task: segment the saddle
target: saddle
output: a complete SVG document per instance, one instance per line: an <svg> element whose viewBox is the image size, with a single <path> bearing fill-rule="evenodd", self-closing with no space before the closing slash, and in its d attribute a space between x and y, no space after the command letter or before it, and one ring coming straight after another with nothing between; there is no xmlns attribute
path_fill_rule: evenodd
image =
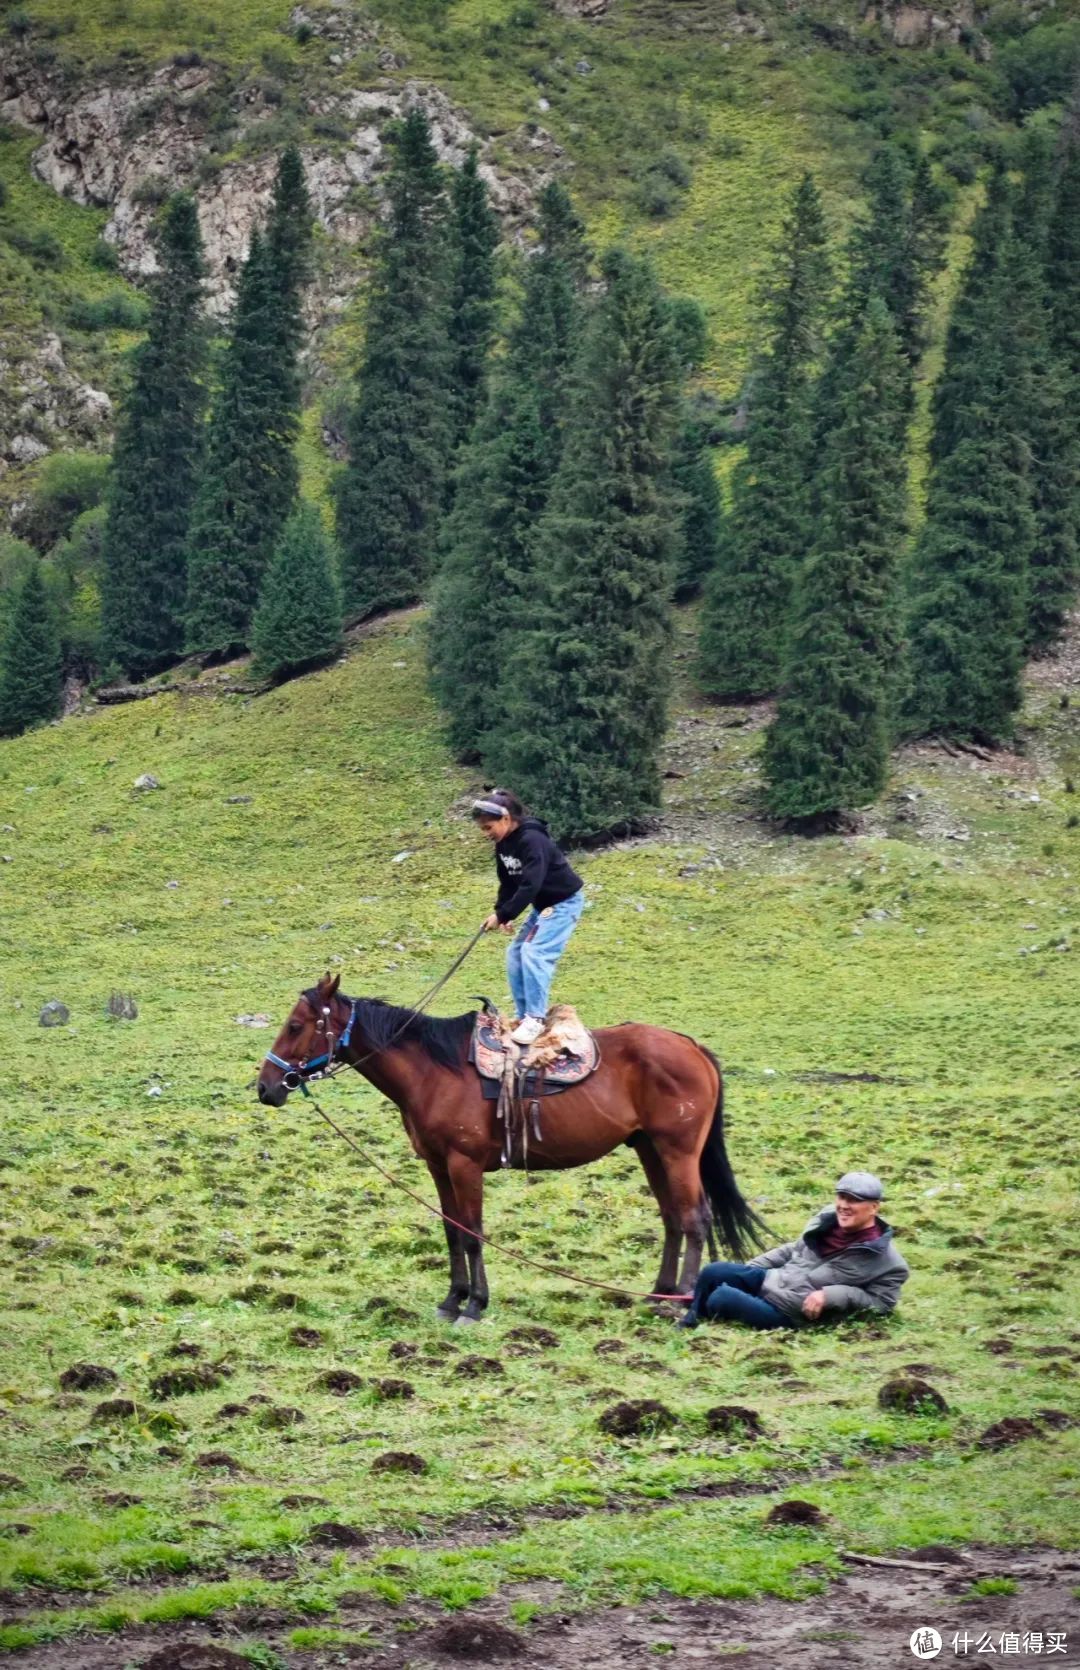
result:
<svg viewBox="0 0 1080 1670"><path fill-rule="evenodd" d="M520 1046L510 1039L516 1023L501 1014L486 998L477 1016L468 1057L480 1076L484 1099L497 1102L497 1117L504 1123L503 1164L510 1165L516 1136L520 1138L522 1161L526 1164L530 1124L534 1141L541 1141L540 1100L576 1086L593 1073L600 1064L600 1049L593 1034L586 1029L572 1006L564 1004L554 1005L545 1016L544 1030L531 1046Z"/></svg>

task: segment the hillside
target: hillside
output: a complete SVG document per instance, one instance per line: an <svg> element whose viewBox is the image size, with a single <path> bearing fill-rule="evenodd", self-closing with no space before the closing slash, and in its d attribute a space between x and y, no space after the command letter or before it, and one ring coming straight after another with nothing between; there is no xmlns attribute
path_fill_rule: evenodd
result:
<svg viewBox="0 0 1080 1670"><path fill-rule="evenodd" d="M421 619L412 613L360 635L337 666L257 698L228 691L239 667L140 702L69 719L0 749L1 1049L6 1066L0 1326L6 1362L0 1647L34 1670L111 1665L213 1628L265 1666L412 1662L409 1631L430 1630L447 1606L531 1629L554 1664L580 1663L552 1619L644 1598L666 1618L674 1597L743 1599L694 1616L716 1642L761 1641L781 1620L752 1597L787 1596L784 1629L843 1628L838 1549L890 1554L927 1544L981 1545L982 1615L1006 1622L1020 1548L1075 1548L1075 1318L1074 1207L1066 1189L1076 1098L1080 729L1063 691L1076 646L1031 677L1023 757L901 753L889 798L862 836L808 842L772 835L752 818L757 718L680 698L669 748L669 803L662 834L582 858L592 901L559 980L593 1024L641 1016L690 1031L721 1052L728 1079L729 1144L739 1182L781 1236L795 1233L850 1163L881 1170L915 1276L893 1321L860 1334L675 1338L669 1323L492 1255L493 1309L464 1343L432 1319L445 1277L438 1226L349 1152L299 1100L273 1115L254 1103L251 1076L273 1033L240 1017L279 1017L321 968L339 969L346 989L410 1000L447 966L488 904L490 858L458 808L472 784L445 756L421 676ZM491 1179L486 1227L496 1240L637 1292L652 1278L658 1228L634 1158L622 1152L587 1172ZM428 1192L395 1113L356 1078L326 1088L324 1101L393 1173ZM658 1397L677 1417L674 1431L645 1443L602 1438L596 1415L620 1397ZM877 1408L878 1387L902 1367L928 1378L949 1409L903 1416ZM499 950L486 943L454 979L441 1007L451 1013L502 987ZM762 1515L792 1493L828 1513L821 1527L771 1531ZM765 1436L710 1437L705 1412L721 1403L754 1410ZM1067 1627L1068 1593L1021 1582L1024 1616ZM1038 1418L1021 1443L990 1453L977 1440L994 1422ZM208 1390L147 1389L192 1359L213 1369ZM899 1649L879 1611L863 1663L893 1665ZM423 1477L369 1473L385 1451L420 1453ZM320 1547L326 1521L352 1528L368 1547ZM81 1361L116 1375L104 1391L62 1372ZM67 1026L40 1028L37 1012L52 998L69 1006ZM105 1015L112 991L135 999L137 1020ZM624 1661L650 1663L655 1626ZM515 1333L526 1324L549 1330L548 1350ZM415 1395L391 1399L383 1382L405 1379ZM128 1629L123 1650L97 1632Z"/></svg>
<svg viewBox="0 0 1080 1670"><path fill-rule="evenodd" d="M1076 0L1047 11L1002 4L985 14L917 6L786 8L764 0L611 0L608 5L497 0L390 0L376 8L247 0L215 13L189 0L34 0L2 8L3 52L0 237L4 284L19 304L5 311L0 442L3 501L18 505L47 449L105 445L137 314L134 289L153 261L147 230L164 193L181 184L197 190L217 311L227 307L236 265L269 191L275 149L291 137L301 141L321 224L318 279L311 303L305 465L310 485L321 485L339 453L342 388L356 361L367 241L377 211L383 162L379 128L408 100L419 100L430 112L443 156L456 162L475 138L509 240L524 238L535 188L555 171L567 179L598 246L622 237L652 252L667 288L705 304L713 334L705 382L723 402L738 395L753 340L752 294L790 186L806 166L814 168L839 239L856 209L856 178L875 139L888 132L918 137L933 151L963 227L966 193L992 145L1065 94L1077 59Z"/></svg>

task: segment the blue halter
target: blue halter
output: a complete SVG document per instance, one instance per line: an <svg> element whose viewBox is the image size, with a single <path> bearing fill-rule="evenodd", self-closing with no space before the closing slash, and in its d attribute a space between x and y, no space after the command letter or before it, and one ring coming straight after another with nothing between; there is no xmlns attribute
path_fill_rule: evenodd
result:
<svg viewBox="0 0 1080 1670"><path fill-rule="evenodd" d="M349 1046L357 1012L357 1000L352 1000L349 1017L340 1039L321 1055L298 1062L291 1062L269 1051L264 1059L284 1071L286 1089L300 1088L305 1091L308 1082L323 1075ZM332 1039L333 1035L328 1032L326 1020L330 1013L329 1007L322 1005L322 1017L317 1024L318 1035ZM304 993L307 998L311 1002L310 994Z"/></svg>

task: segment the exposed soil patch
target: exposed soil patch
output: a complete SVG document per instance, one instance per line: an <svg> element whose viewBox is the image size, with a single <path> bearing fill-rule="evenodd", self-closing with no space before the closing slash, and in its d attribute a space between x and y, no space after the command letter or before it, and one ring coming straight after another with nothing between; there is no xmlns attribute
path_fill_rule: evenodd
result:
<svg viewBox="0 0 1080 1670"><path fill-rule="evenodd" d="M0 1493L15 1492L23 1490L25 1487L23 1481L14 1475L6 1473L0 1473Z"/></svg>
<svg viewBox="0 0 1080 1670"><path fill-rule="evenodd" d="M320 1331L314 1328L298 1325L289 1331L287 1338L289 1344L302 1349L314 1349L322 1344L323 1336Z"/></svg>
<svg viewBox="0 0 1080 1670"><path fill-rule="evenodd" d="M213 1450L198 1454L193 1465L204 1470L220 1470L236 1475L243 1472L242 1465L232 1456L226 1452Z"/></svg>
<svg viewBox="0 0 1080 1670"><path fill-rule="evenodd" d="M368 1546L370 1539L366 1534L351 1526L332 1521L316 1524L309 1532L309 1541L320 1546L332 1548L360 1548Z"/></svg>
<svg viewBox="0 0 1080 1670"><path fill-rule="evenodd" d="M556 1349L560 1343L558 1336L548 1329L538 1325L527 1324L511 1328L508 1332L507 1338L520 1344L530 1345L542 1350Z"/></svg>
<svg viewBox="0 0 1080 1670"><path fill-rule="evenodd" d="M401 1340L392 1342L388 1349L388 1356L392 1359L398 1361L408 1361L413 1359L418 1355L419 1347L411 1342Z"/></svg>
<svg viewBox="0 0 1080 1670"><path fill-rule="evenodd" d="M886 1382L879 1390L878 1399L880 1407L891 1412L907 1414L923 1414L931 1411L941 1413L947 1412L948 1406L941 1394L927 1382L917 1378L897 1377Z"/></svg>
<svg viewBox="0 0 1080 1670"><path fill-rule="evenodd" d="M325 1505L327 1500L321 1496L305 1494L290 1494L281 1498L277 1504L280 1509L287 1511L301 1510L309 1507Z"/></svg>
<svg viewBox="0 0 1080 1670"><path fill-rule="evenodd" d="M164 1648L142 1661L141 1670L251 1670L251 1660L216 1645L189 1643Z"/></svg>
<svg viewBox="0 0 1080 1670"><path fill-rule="evenodd" d="M1029 1439L1042 1437L1041 1427L1033 1419L1022 1417L1007 1417L987 1428L981 1435L977 1443L981 1449L998 1450Z"/></svg>
<svg viewBox="0 0 1080 1670"><path fill-rule="evenodd" d="M478 1378L488 1375L501 1377L505 1372L501 1359L476 1355L469 1355L458 1362L452 1371L455 1376L462 1378Z"/></svg>
<svg viewBox="0 0 1080 1670"><path fill-rule="evenodd" d="M774 1506L766 1516L766 1524L782 1526L802 1526L823 1524L826 1517L822 1510L816 1505L801 1499L791 1499Z"/></svg>
<svg viewBox="0 0 1080 1670"><path fill-rule="evenodd" d="M428 1472L428 1463L416 1453L391 1451L382 1453L374 1459L371 1465L371 1473L406 1473L420 1475Z"/></svg>
<svg viewBox="0 0 1080 1670"><path fill-rule="evenodd" d="M204 1355L204 1349L199 1343L187 1341L179 1341L166 1350L165 1356L174 1359L198 1359Z"/></svg>
<svg viewBox="0 0 1080 1670"><path fill-rule="evenodd" d="M654 1398L624 1402L611 1406L600 1415L598 1423L601 1430L611 1436L621 1438L653 1435L671 1430L677 1425L677 1418L671 1410Z"/></svg>
<svg viewBox="0 0 1080 1670"><path fill-rule="evenodd" d="M61 1388L67 1391L75 1391L107 1388L118 1384L118 1378L115 1372L104 1366L79 1361L73 1364L60 1375L59 1382Z"/></svg>
<svg viewBox="0 0 1080 1670"><path fill-rule="evenodd" d="M207 1364L198 1364L168 1371L155 1377L150 1383L150 1395L158 1400L165 1400L180 1395L192 1394L215 1388L222 1384L225 1374L223 1370Z"/></svg>
<svg viewBox="0 0 1080 1670"><path fill-rule="evenodd" d="M494 1661L522 1656L526 1650L525 1640L516 1630L489 1618L466 1616L449 1620L428 1633L421 1643L424 1649L448 1656L484 1664Z"/></svg>
<svg viewBox="0 0 1080 1670"><path fill-rule="evenodd" d="M131 1399L123 1398L105 1400L94 1407L92 1419L97 1422L102 1422L114 1420L129 1419L136 1415L136 1405Z"/></svg>
<svg viewBox="0 0 1080 1670"><path fill-rule="evenodd" d="M331 1369L318 1376L312 1384L314 1389L323 1389L337 1396L345 1396L363 1388L364 1384L363 1378L349 1370L341 1369Z"/></svg>
<svg viewBox="0 0 1080 1670"><path fill-rule="evenodd" d="M377 1397L382 1401L403 1400L412 1399L415 1395L415 1387L406 1380L390 1377L378 1379L374 1382L374 1390Z"/></svg>
<svg viewBox="0 0 1080 1670"><path fill-rule="evenodd" d="M262 1428L268 1430L283 1430L303 1423L306 1418L303 1412L295 1407L285 1406L270 1406L262 1411L257 1418L257 1424Z"/></svg>
<svg viewBox="0 0 1080 1670"><path fill-rule="evenodd" d="M754 1410L741 1406L716 1406L707 1410L704 1417L707 1430L713 1434L730 1438L757 1438L763 1436L764 1430L759 1416Z"/></svg>

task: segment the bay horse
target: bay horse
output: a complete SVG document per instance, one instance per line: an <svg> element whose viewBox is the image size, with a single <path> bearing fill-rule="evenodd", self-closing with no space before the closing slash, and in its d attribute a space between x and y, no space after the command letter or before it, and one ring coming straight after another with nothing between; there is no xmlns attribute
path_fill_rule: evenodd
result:
<svg viewBox="0 0 1080 1670"><path fill-rule="evenodd" d="M414 1151L426 1163L438 1193L449 1251L450 1289L436 1313L446 1321L479 1322L489 1302L482 1236L483 1174L500 1169L503 1133L494 1102L484 1099L479 1076L467 1058L476 1012L443 1019L371 998L348 999L339 991L340 978L328 975L302 993L263 1064L257 1084L259 1101L277 1108L313 1074L338 1063L351 1065L398 1107ZM735 1257L743 1257L765 1227L738 1191L723 1139L723 1075L714 1055L690 1037L652 1025L625 1023L596 1031L602 1064L582 1083L543 1100L542 1135L529 1141L528 1169L564 1169L592 1163L624 1143L635 1150L659 1207L665 1235L655 1293L692 1292L712 1224ZM676 1289L678 1255L685 1239L685 1254Z"/></svg>

